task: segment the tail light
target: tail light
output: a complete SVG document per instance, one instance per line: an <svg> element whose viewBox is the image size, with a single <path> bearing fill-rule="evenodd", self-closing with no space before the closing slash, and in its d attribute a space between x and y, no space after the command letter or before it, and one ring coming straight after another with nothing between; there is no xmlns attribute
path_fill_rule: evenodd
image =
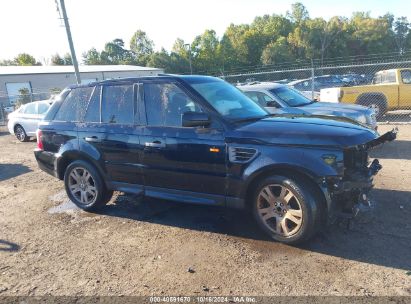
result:
<svg viewBox="0 0 411 304"><path fill-rule="evenodd" d="M44 150L44 148L42 140L42 131L39 129L38 128L36 132L37 142L37 148L41 150Z"/></svg>

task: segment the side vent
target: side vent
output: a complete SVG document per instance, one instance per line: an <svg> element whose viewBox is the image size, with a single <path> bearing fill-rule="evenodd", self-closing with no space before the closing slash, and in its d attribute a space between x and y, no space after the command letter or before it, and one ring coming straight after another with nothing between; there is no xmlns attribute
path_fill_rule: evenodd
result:
<svg viewBox="0 0 411 304"><path fill-rule="evenodd" d="M252 148L251 148L230 147L229 148L229 160L234 163L246 163L251 161L257 154L257 150Z"/></svg>

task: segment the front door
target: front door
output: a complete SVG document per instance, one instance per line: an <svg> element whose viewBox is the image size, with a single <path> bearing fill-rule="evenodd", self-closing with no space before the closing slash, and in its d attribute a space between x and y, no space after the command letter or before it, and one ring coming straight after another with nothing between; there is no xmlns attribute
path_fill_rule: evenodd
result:
<svg viewBox="0 0 411 304"><path fill-rule="evenodd" d="M224 204L226 177L226 151L224 139L224 133L217 125L206 128L182 127L182 114L189 111L198 112L203 111L202 107L196 102L176 83L148 81L144 83L144 91L141 96L144 102L146 117L146 125L141 140L144 150L143 157L145 190L147 195L161 198L210 204Z"/></svg>

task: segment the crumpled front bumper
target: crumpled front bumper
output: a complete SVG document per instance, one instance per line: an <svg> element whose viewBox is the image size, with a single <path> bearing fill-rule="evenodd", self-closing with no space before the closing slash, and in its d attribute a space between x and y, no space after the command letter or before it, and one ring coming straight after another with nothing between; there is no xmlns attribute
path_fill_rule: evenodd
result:
<svg viewBox="0 0 411 304"><path fill-rule="evenodd" d="M342 176L325 178L322 184L323 190L325 187L325 192L329 209L329 218L336 217L352 218L361 213L369 211L373 209L374 203L368 194L373 187L373 178L382 168L378 160L379 159L374 159L369 166L363 165L365 166L354 169L352 168L346 170L347 172ZM358 147L367 153L367 160L369 150L385 142L395 140L398 130L395 129L375 139Z"/></svg>

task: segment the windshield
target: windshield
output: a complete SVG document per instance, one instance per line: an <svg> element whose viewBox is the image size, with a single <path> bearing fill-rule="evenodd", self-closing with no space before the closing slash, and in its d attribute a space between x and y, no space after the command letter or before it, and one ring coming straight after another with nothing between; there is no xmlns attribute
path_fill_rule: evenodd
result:
<svg viewBox="0 0 411 304"><path fill-rule="evenodd" d="M285 103L290 107L295 107L307 105L312 103L312 101L305 97L301 94L295 90L285 86L284 87L280 87L275 89L271 89L270 92Z"/></svg>
<svg viewBox="0 0 411 304"><path fill-rule="evenodd" d="M204 78L198 79L188 79L187 81L213 108L225 118L232 121L237 121L262 118L268 115L268 112L254 102L237 88L222 80L211 78Z"/></svg>

